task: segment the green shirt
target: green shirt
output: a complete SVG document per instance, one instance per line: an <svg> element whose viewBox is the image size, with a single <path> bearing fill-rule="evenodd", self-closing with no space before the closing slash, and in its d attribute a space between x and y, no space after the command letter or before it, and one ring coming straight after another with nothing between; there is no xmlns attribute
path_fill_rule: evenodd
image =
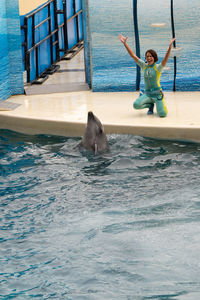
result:
<svg viewBox="0 0 200 300"><path fill-rule="evenodd" d="M142 69L143 71L144 76L145 92L149 93L153 93L157 91L160 91L161 88L160 83L160 77L164 67L163 67L161 63L159 64L154 63L153 65L149 65L142 60L140 58L137 63Z"/></svg>

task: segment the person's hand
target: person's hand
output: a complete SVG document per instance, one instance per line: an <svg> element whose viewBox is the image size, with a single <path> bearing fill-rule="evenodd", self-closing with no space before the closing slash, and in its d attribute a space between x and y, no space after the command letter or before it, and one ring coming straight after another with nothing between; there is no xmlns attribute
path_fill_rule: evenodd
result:
<svg viewBox="0 0 200 300"><path fill-rule="evenodd" d="M173 44L173 43L176 39L177 38L172 38L174 39L170 40L169 47L171 48Z"/></svg>
<svg viewBox="0 0 200 300"><path fill-rule="evenodd" d="M128 38L129 37L124 37L123 35L119 34L118 37L120 41L124 44L125 44Z"/></svg>

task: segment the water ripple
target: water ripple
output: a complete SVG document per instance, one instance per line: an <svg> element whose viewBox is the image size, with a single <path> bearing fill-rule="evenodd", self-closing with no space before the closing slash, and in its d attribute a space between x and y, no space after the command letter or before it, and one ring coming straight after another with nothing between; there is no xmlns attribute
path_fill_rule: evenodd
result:
<svg viewBox="0 0 200 300"><path fill-rule="evenodd" d="M7 299L94 299L185 299L189 300L198 299L200 271L199 267L200 255L199 223L200 217L200 189L199 185L200 165L200 144L158 140L126 135L109 135L110 152L103 156L96 156L87 151L79 152L75 147L81 139L46 135L30 136L0 129L0 172L1 176L0 189L0 242L1 246L0 279L0 299Z"/></svg>

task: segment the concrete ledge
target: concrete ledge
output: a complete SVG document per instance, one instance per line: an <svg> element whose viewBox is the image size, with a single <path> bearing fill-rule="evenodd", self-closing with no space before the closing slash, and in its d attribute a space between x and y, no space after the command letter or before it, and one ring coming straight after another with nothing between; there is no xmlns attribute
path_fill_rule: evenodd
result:
<svg viewBox="0 0 200 300"><path fill-rule="evenodd" d="M87 112L91 110L96 114L103 124L107 134L131 134L149 137L178 140L185 140L189 141L200 142L200 119L199 115L200 109L200 92L187 92L165 93L166 103L170 114L165 118L159 118L156 113L152 116L148 116L145 110L133 110L132 105L133 101L138 97L138 93L93 93L89 91L80 92L52 94L30 96L24 95L14 96L10 98L12 102L22 104L13 111L4 111L0 112L0 128L8 129L28 134L49 134L67 136L82 136L84 131L87 120Z"/></svg>
<svg viewBox="0 0 200 300"><path fill-rule="evenodd" d="M63 136L81 136L83 133L85 128L85 124L62 121L56 121L36 119L6 116L2 116L1 119L0 128L3 129L7 129L26 134L33 134L31 135L40 134L60 135Z"/></svg>
<svg viewBox="0 0 200 300"><path fill-rule="evenodd" d="M170 127L150 126L122 126L104 125L105 129L108 134L110 133L125 134L130 134L142 136L155 138L162 139L172 140L200 142L200 126L198 127L189 127L187 128L183 126Z"/></svg>
<svg viewBox="0 0 200 300"><path fill-rule="evenodd" d="M44 120L38 119L24 118L9 116L1 116L0 129L8 129L27 134L45 134L67 136L82 136L85 130L86 122L82 123L76 122L58 121ZM138 135L148 137L164 139L182 140L189 141L200 142L200 126L196 127L196 126L187 127L183 126L173 126L169 127L153 126L148 126L136 125L132 126L126 125L122 125L104 124L104 129L107 134L127 134Z"/></svg>

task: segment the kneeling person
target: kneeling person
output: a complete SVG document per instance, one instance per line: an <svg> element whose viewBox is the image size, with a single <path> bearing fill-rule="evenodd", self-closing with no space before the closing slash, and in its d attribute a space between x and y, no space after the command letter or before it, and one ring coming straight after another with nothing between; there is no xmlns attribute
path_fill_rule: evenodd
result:
<svg viewBox="0 0 200 300"><path fill-rule="evenodd" d="M164 96L160 84L160 77L170 55L172 45L175 40L173 38L170 42L169 47L164 58L160 64L155 64L158 60L157 53L151 49L146 51L145 57L147 62L146 63L141 59L139 59L128 45L127 42L128 37L124 37L121 35L119 35L119 38L124 45L130 55L143 71L144 77L145 89L145 93L137 98L133 104L134 109L141 109L148 108L148 114L153 114L154 103L156 106L157 112L160 117L166 117L168 112L164 100Z"/></svg>

